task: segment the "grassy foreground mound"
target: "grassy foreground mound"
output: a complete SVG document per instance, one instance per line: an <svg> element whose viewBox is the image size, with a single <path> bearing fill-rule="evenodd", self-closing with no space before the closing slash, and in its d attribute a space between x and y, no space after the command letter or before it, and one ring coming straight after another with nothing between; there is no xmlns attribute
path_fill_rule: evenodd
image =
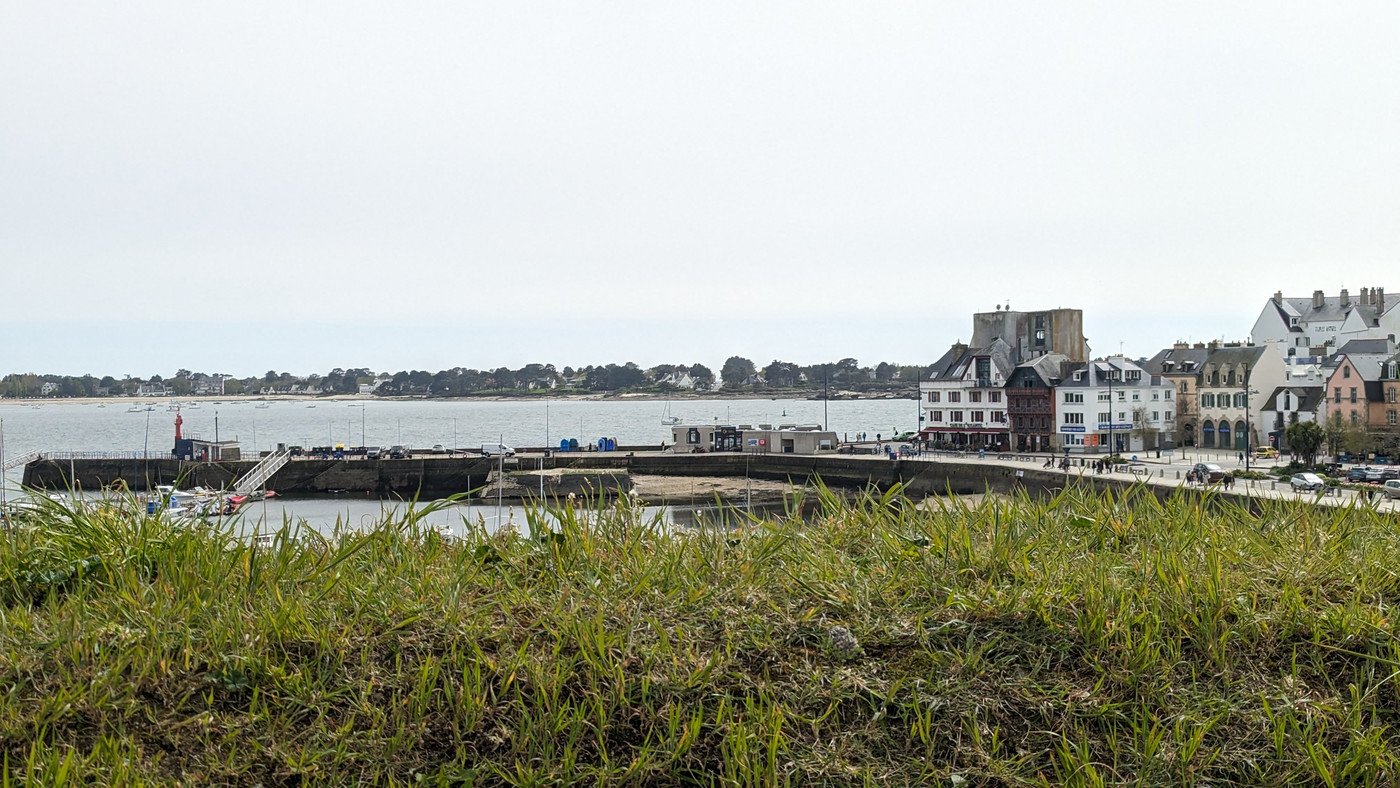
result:
<svg viewBox="0 0 1400 788"><path fill-rule="evenodd" d="M739 533L667 532L628 509L557 513L563 523L543 538L481 534L449 540L407 518L329 540L283 533L270 548L253 548L213 531L172 528L153 519L47 508L0 545L0 748L7 782L74 783L699 784L1394 784L1400 781L1400 647L1391 610L1400 594L1396 522L1372 511L1272 502L1260 513L1185 492L1163 503L1145 492L1118 498L1071 490L1054 499L912 504L895 493L847 503L819 491L815 518L769 521Z"/></svg>

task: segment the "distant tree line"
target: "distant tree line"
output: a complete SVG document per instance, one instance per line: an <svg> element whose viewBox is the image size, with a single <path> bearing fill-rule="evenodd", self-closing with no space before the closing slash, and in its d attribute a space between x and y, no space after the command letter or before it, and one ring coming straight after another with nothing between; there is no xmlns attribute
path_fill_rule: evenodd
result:
<svg viewBox="0 0 1400 788"><path fill-rule="evenodd" d="M269 369L264 375L243 378L181 369L169 377L68 376L36 374L9 374L0 380L0 398L131 397L180 397L204 395L277 394L311 395L372 393L377 396L416 396L437 397L584 392L634 392L818 390L828 387L859 391L888 390L912 387L927 368L883 362L865 367L852 357L829 363L806 365L777 360L761 367L745 357L731 356L723 365L718 376L704 364L661 364L645 369L634 363L557 368L552 364L528 364L516 370L505 367L487 370L457 367L436 372L409 370L394 373L374 371L368 368L335 368L326 373L301 376Z"/></svg>

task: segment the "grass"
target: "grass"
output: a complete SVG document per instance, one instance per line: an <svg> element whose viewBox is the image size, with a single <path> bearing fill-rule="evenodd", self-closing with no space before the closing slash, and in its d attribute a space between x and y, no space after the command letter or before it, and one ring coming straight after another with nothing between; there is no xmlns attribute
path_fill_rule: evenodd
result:
<svg viewBox="0 0 1400 788"><path fill-rule="evenodd" d="M776 518L736 532L668 532L630 506L556 512L560 525L540 538L476 531L463 540L445 539L412 514L327 539L286 529L264 550L210 530L180 529L130 514L75 512L50 504L0 542L0 745L5 783L607 785L1215 784L1380 785L1400 783L1400 652L1393 607L1400 592L1396 520L1363 507L1336 509L1267 500L1252 511L1209 495L1180 492L1163 502L1139 489L1120 497L1072 489L1049 501L988 498L974 507L952 499L917 507L896 492L847 502L821 489L808 496L809 518Z"/></svg>

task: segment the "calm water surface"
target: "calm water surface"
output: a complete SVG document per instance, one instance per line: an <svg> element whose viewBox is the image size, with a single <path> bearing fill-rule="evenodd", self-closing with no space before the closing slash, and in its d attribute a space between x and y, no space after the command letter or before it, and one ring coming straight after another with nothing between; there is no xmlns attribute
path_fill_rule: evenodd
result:
<svg viewBox="0 0 1400 788"><path fill-rule="evenodd" d="M628 445L671 443L671 429L660 423L666 403L652 400L472 401L383 401L271 400L264 404L241 399L216 405L207 400L181 410L185 435L210 439L218 438L238 440L247 452L272 449L279 443L294 445L407 445L424 448L437 444L467 448L499 440L514 446L557 445L560 438L576 438L585 444L606 436ZM169 452L173 447L175 413L162 401L152 411L126 412L135 402L127 398L98 404L0 401L6 456L13 457L32 451ZM823 406L829 414L829 427L844 439L863 431L873 435L916 429L918 404L911 399L821 401L760 399L724 400L675 400L669 410L686 424L824 423ZM5 475L12 495L23 472L15 468Z"/></svg>

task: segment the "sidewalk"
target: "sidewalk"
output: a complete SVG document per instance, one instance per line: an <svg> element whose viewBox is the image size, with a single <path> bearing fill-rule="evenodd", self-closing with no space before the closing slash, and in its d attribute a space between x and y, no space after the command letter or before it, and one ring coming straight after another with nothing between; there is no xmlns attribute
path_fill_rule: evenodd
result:
<svg viewBox="0 0 1400 788"><path fill-rule="evenodd" d="M1095 474L1092 467L1093 463L1107 455L1069 455L1073 465L1067 474L1082 477L1115 479L1121 481L1142 481L1156 486L1175 487L1186 486L1185 474L1197 462L1211 462L1219 465L1227 471L1243 470L1245 465L1237 460L1237 454L1230 453L1227 461L1225 452L1192 449L1190 459L1174 455L1169 461L1165 453L1162 459L1140 457L1136 464L1148 468L1149 475L1121 472ZM1227 490L1219 483L1207 486L1191 485L1191 489L1215 491L1227 495L1285 500L1305 500L1328 506L1372 505L1356 491L1339 489L1335 495L1294 492L1287 479L1278 481L1237 479L1233 489ZM950 456L935 456L931 454L902 458L908 461L987 464L1019 469L1053 470L1042 467L1049 454L1032 455L1032 460L999 459L991 455L980 459L976 453ZM1377 487L1373 503L1378 512L1400 513L1400 499L1388 499ZM1265 470L1280 465L1280 460L1250 460L1251 469ZM874 461L889 461L885 456L854 455ZM1052 469L1058 473L1064 473L1057 465ZM1086 462L1082 468L1077 461L1082 458ZM1222 455L1217 460L1213 454ZM1062 457L1056 456L1057 464Z"/></svg>

